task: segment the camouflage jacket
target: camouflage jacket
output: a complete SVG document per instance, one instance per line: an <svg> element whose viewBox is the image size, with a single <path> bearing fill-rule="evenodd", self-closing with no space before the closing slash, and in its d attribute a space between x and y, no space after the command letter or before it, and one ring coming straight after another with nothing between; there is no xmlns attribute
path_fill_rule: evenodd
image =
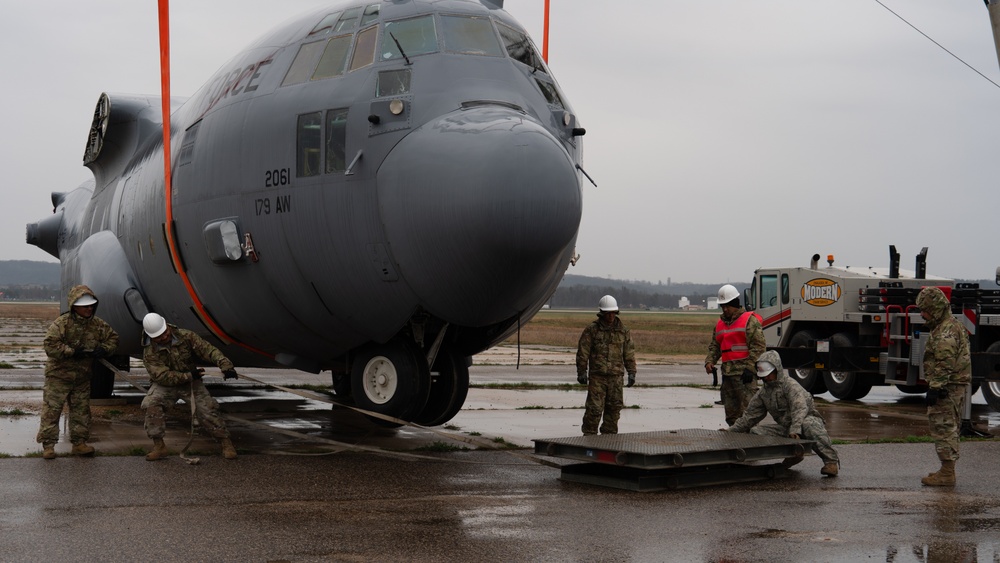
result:
<svg viewBox="0 0 1000 563"><path fill-rule="evenodd" d="M755 372L757 359L767 348L762 326L756 315L751 315L746 326L746 338L749 351L749 355L746 359L722 363L722 372L723 376L734 376L742 374L745 368ZM704 363L717 365L722 354L716 332L714 327L712 337ZM730 325L746 312L741 306L730 319L723 315L719 317L725 324Z"/></svg>
<svg viewBox="0 0 1000 563"><path fill-rule="evenodd" d="M782 367L780 358L776 352L768 351L760 357L759 361L768 361L776 366L776 377L774 381L762 381L763 385L751 399L743 415L728 429L733 432L748 432L768 414L779 424L787 428L789 434L802 434L802 421L809 416L823 418L815 407L813 397L800 384L785 373Z"/></svg>
<svg viewBox="0 0 1000 563"><path fill-rule="evenodd" d="M634 345L630 335L630 330L626 328L620 319L616 317L612 325L607 325L599 318L586 328L580 337L576 359L578 375L582 374L603 375L622 376L625 370L631 375L637 374Z"/></svg>
<svg viewBox="0 0 1000 563"><path fill-rule="evenodd" d="M80 285L71 289L67 299L69 310L57 317L49 327L43 342L43 347L47 357L45 376L62 380L73 381L82 376L89 377L92 372L93 357L73 358L76 351L92 351L101 347L108 356L117 350L119 337L109 324L96 316L96 306L94 316L87 318L82 317L73 312L71 304L84 295L95 295L88 287Z"/></svg>
<svg viewBox="0 0 1000 563"><path fill-rule="evenodd" d="M167 345L161 346L144 336L143 362L152 382L164 386L176 386L188 383L191 379L191 371L197 367L197 361L209 362L217 366L222 370L234 369L234 365L222 352L193 332L169 324L172 334L172 341Z"/></svg>
<svg viewBox="0 0 1000 563"><path fill-rule="evenodd" d="M931 331L925 347L923 359L924 377L930 387L937 389L949 384L968 384L971 380L970 346L966 330L951 314L950 302L941 290L935 287L929 287L922 290L918 296L916 303L922 312L929 313L926 325Z"/></svg>

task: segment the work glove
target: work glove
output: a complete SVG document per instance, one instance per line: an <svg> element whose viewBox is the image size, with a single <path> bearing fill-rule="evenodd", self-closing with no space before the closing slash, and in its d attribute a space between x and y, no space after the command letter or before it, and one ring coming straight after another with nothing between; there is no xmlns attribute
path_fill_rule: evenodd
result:
<svg viewBox="0 0 1000 563"><path fill-rule="evenodd" d="M752 383L755 378L756 374L752 371L748 369L744 369L742 373L741 380L743 384L748 384Z"/></svg>
<svg viewBox="0 0 1000 563"><path fill-rule="evenodd" d="M706 374L711 374L712 372L715 368L714 364L710 363L705 363L705 368Z"/></svg>
<svg viewBox="0 0 1000 563"><path fill-rule="evenodd" d="M937 403L939 398L944 398L948 391L941 389L930 388L926 393L925 401L927 406L935 406ZM944 396L941 395L941 391L946 391Z"/></svg>
<svg viewBox="0 0 1000 563"><path fill-rule="evenodd" d="M103 347L97 347L91 352L91 356L96 359L99 359L107 357L108 353Z"/></svg>
<svg viewBox="0 0 1000 563"><path fill-rule="evenodd" d="M234 379L238 379L238 375L235 369L229 369L223 371L224 380Z"/></svg>
<svg viewBox="0 0 1000 563"><path fill-rule="evenodd" d="M190 374L192 379L194 380L198 380L202 378L203 377L203 373L201 369L196 367L190 370Z"/></svg>
<svg viewBox="0 0 1000 563"><path fill-rule="evenodd" d="M75 359L78 359L90 356L90 352L80 348L74 350L72 357Z"/></svg>
<svg viewBox="0 0 1000 563"><path fill-rule="evenodd" d="M627 387L631 387L635 385L636 375L634 374L629 374L628 377L627 383Z"/></svg>
<svg viewBox="0 0 1000 563"><path fill-rule="evenodd" d="M578 373L577 379L579 383L583 385L587 385L588 383L588 377L586 373Z"/></svg>

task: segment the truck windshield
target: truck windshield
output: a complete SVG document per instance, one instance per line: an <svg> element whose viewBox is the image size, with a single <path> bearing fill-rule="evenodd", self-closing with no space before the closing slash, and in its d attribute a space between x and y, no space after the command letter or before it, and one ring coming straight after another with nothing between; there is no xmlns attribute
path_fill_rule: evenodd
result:
<svg viewBox="0 0 1000 563"><path fill-rule="evenodd" d="M778 296L777 275L760 275L760 307L769 307L777 305Z"/></svg>

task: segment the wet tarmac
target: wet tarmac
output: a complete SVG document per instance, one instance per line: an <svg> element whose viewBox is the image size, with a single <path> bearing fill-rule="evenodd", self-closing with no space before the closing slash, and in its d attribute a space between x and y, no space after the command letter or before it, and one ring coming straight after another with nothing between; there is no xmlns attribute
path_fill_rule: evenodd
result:
<svg viewBox="0 0 1000 563"><path fill-rule="evenodd" d="M502 347L477 358L469 373L472 387L464 407L449 424L435 431L416 428L386 429L345 408L330 404L330 398L316 392L317 401L244 381L223 383L220 377L206 377L207 384L228 415L242 419L229 423L239 450L248 452L305 451L349 444L400 451L433 448L472 448L495 443L531 449L534 439L578 434L587 390L575 383L569 350L523 349L520 367L513 366L518 351ZM697 361L676 363L640 365L639 385L625 390L625 406L620 423L621 432L641 432L677 428L716 429L724 424L717 390L704 385L711 382ZM877 387L861 401L838 401L828 394L817 395L817 402L832 438L844 441L883 441L928 435L923 395L907 395L891 387ZM27 415L0 417L0 454L23 456L41 451L35 440L43 379L41 367L0 371L0 414L19 409ZM93 442L100 452L117 454L150 447L141 425L141 392L120 382L116 386L116 401L94 406ZM325 377L291 370L247 370L254 379L285 386L329 385ZM979 431L1000 434L1000 413L993 412L978 393L973 397L972 423ZM169 419L168 445L184 446L189 434L190 419L182 402ZM213 441L199 435L194 448L213 451ZM69 451L64 419L63 435L56 452ZM292 435L265 432L267 427L296 432ZM135 366L132 372L141 379L143 368Z"/></svg>
<svg viewBox="0 0 1000 563"><path fill-rule="evenodd" d="M245 383L206 378L228 417L240 459L223 461L213 440L199 435L191 448L201 464L189 466L175 456L153 464L140 457L150 445L142 429L139 392L117 386L119 401L94 407L93 444L101 455L92 459L68 457L68 444L60 442L56 461L27 457L0 459L0 560L131 561L141 559L237 561L853 561L1000 561L1000 441L963 441L956 488L922 488L919 478L938 467L931 443L837 444L843 462L839 478L820 478L820 461L813 455L780 480L645 494L561 481L558 467L570 461L531 454L532 440L578 435L585 392L582 386L554 387L575 381L574 370L561 350L545 350L515 370L511 350L498 350L472 367L470 395L462 411L446 427L386 429L343 407ZM640 365L639 386L626 390L621 432L641 432L677 428L717 429L724 422L717 389L682 386L710 382L696 361ZM833 438L846 441L897 439L927 435L922 396L907 396L891 388L876 388L864 401L819 403ZM0 410L19 409L32 414L0 417L0 452L24 456L40 451L34 440L42 377L40 367L0 370ZM329 383L310 374L279 370L246 370L255 378L285 385ZM189 424L183 405L169 415L167 446L175 453L187 443ZM973 420L981 430L1000 431L1000 421L979 396L974 399ZM514 385L522 381L539 386L528 390Z"/></svg>

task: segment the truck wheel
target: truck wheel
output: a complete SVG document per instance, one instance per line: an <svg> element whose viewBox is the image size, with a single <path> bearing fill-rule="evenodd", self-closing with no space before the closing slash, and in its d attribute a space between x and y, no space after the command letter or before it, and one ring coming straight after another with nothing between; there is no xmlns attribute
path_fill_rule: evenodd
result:
<svg viewBox="0 0 1000 563"><path fill-rule="evenodd" d="M1000 411L1000 381L993 381L983 380L981 387L983 397L991 408L995 411ZM987 348L986 352L991 354L1000 353L1000 341L991 343ZM1000 370L1000 364L994 364L986 375L990 377ZM976 393L973 389L972 394Z"/></svg>
<svg viewBox="0 0 1000 563"><path fill-rule="evenodd" d="M922 394L926 393L927 389L927 385L914 385L896 384L895 387L901 392L909 394Z"/></svg>
<svg viewBox="0 0 1000 563"><path fill-rule="evenodd" d="M822 372L813 368L800 368L796 369L790 368L787 370L789 376L794 379L804 388L809 392L814 395L825 393L827 389ZM804 348L810 346L810 342L815 340L816 336L812 331L806 330L801 330L793 335L789 343L789 347L800 347Z"/></svg>
<svg viewBox="0 0 1000 563"><path fill-rule="evenodd" d="M843 400L855 400L865 397L871 390L872 382L861 374L847 371L829 371L824 374L824 379L828 390L835 398ZM835 333L831 338L831 348L851 347L855 345L855 340L849 333Z"/></svg>
<svg viewBox="0 0 1000 563"><path fill-rule="evenodd" d="M995 411L1000 411L1000 382L996 381L984 381L981 387L982 393L984 398L990 407Z"/></svg>

